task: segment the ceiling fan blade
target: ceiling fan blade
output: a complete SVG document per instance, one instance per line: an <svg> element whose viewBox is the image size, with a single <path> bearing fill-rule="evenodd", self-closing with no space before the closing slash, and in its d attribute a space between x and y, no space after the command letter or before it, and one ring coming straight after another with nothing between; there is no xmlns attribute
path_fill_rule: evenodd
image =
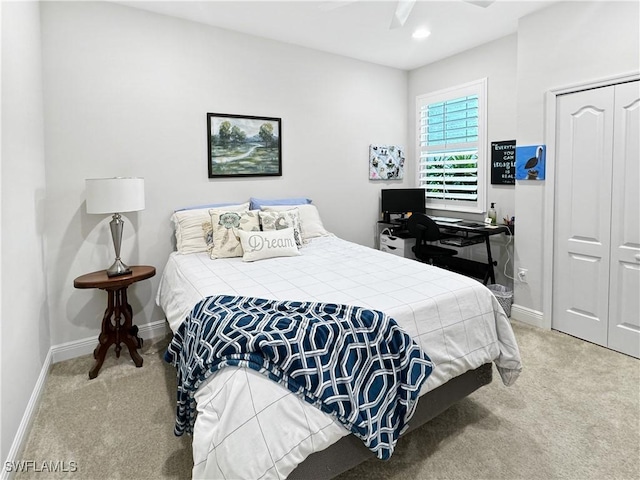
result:
<svg viewBox="0 0 640 480"><path fill-rule="evenodd" d="M328 0L321 2L318 6L319 9L323 11L331 11L336 9L341 8L353 3L356 3L357 0L343 0L345 1L337 0Z"/></svg>
<svg viewBox="0 0 640 480"><path fill-rule="evenodd" d="M391 24L389 28L392 29L396 29L402 27L406 22L414 6L415 6L416 0L399 0L397 4L396 9L393 16Z"/></svg>
<svg viewBox="0 0 640 480"><path fill-rule="evenodd" d="M495 2L495 0L462 0L468 3L484 8L485 8L491 5L491 4Z"/></svg>

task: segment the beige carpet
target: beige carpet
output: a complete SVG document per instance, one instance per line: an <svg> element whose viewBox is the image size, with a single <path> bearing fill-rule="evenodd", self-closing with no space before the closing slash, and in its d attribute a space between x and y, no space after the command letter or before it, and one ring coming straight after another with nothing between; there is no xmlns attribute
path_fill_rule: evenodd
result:
<svg viewBox="0 0 640 480"><path fill-rule="evenodd" d="M512 388L503 387L496 373L493 384L481 389L421 428L401 439L392 458L386 462L373 459L340 476L340 480L355 479L625 479L640 479L640 361L557 332L548 332L514 322L513 326L522 352L524 368L522 376ZM175 370L161 360L167 341L166 337L154 343L147 341L143 349L144 367L136 369L125 351L118 360L111 349L97 379L90 381L87 375L94 359L87 356L60 363L53 366L29 439L21 458L25 460L77 462L77 472L20 474L15 478L136 479L186 479L190 477L191 460L190 437L174 437L173 432L175 388Z"/></svg>

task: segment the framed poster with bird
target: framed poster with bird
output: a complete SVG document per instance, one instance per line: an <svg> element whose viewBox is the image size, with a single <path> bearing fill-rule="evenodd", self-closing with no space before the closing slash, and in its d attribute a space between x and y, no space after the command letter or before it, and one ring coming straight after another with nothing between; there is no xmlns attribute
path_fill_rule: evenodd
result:
<svg viewBox="0 0 640 480"><path fill-rule="evenodd" d="M545 180L546 146L544 145L532 145L528 146L516 146L516 180Z"/></svg>

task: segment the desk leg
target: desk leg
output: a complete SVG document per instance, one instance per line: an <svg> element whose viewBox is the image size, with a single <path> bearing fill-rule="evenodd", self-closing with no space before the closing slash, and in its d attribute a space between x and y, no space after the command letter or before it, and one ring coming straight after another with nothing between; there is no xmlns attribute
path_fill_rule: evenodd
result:
<svg viewBox="0 0 640 480"><path fill-rule="evenodd" d="M487 252L487 257L488 261L487 266L487 271L485 275L483 283L486 285L489 278L492 284L495 284L494 261L492 257L490 241L490 237L485 235L485 240Z"/></svg>

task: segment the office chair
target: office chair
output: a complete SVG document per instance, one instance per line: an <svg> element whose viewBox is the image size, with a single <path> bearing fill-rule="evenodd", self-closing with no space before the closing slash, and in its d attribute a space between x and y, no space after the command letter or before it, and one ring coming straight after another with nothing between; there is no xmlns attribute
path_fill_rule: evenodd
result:
<svg viewBox="0 0 640 480"><path fill-rule="evenodd" d="M442 237L438 225L430 218L426 214L420 213L414 213L408 218L407 227L412 236L416 239L416 244L412 249L417 259L420 261L434 265L446 266L445 258L454 256L458 253L456 250L442 247L428 243L440 240Z"/></svg>

